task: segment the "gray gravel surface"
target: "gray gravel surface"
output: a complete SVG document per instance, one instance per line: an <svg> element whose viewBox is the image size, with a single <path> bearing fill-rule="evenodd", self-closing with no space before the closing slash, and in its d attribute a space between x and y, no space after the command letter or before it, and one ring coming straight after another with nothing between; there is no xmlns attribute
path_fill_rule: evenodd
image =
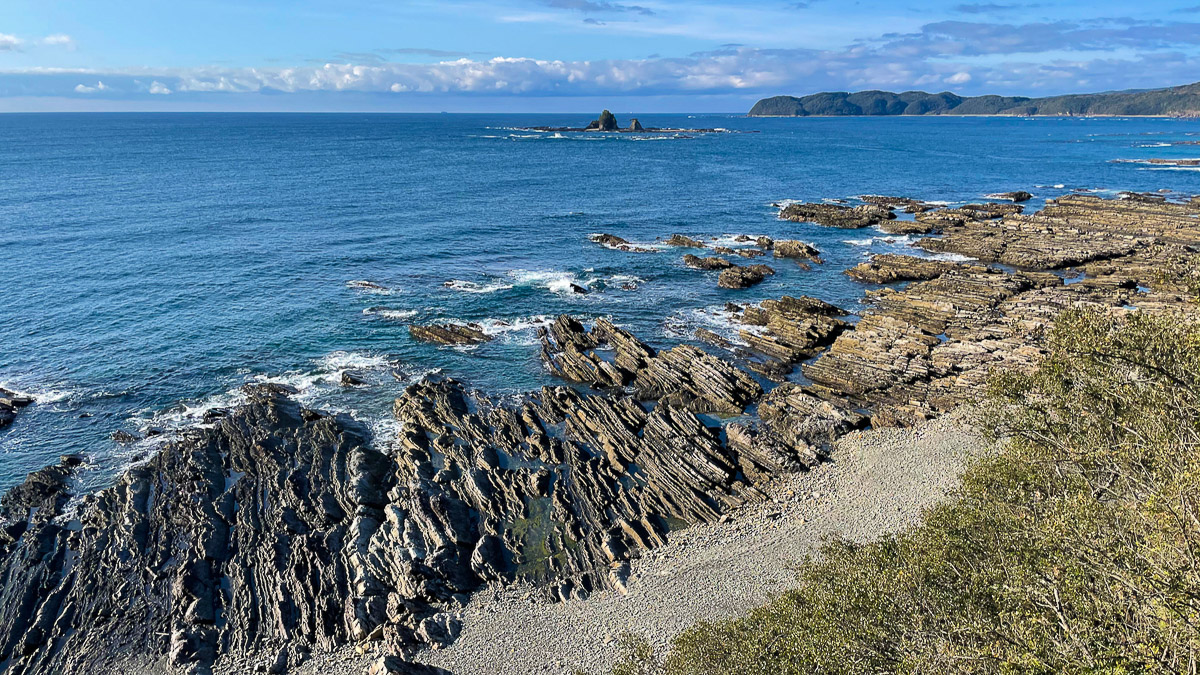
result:
<svg viewBox="0 0 1200 675"><path fill-rule="evenodd" d="M911 429L872 430L850 434L837 442L830 461L810 472L780 478L765 487L773 500L737 509L723 522L696 526L670 534L669 543L636 561L627 594L605 591L584 600L561 603L544 602L531 588L511 587L479 591L461 612L464 628L457 641L447 649L422 653L417 659L459 674L568 674L579 668L601 673L616 657L615 640L624 632L640 633L660 647L700 618L730 617L759 605L794 582L788 564L816 550L825 537L837 534L863 542L913 523L924 508L940 500L955 487L968 457L986 450L986 442L975 429L967 409L961 410ZM301 671L307 673L362 673L370 658L346 649L314 657Z"/></svg>

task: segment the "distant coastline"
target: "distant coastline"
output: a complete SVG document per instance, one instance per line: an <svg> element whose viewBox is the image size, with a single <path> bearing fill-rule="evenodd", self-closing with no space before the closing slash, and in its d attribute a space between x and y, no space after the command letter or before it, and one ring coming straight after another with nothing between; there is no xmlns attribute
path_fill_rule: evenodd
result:
<svg viewBox="0 0 1200 675"><path fill-rule="evenodd" d="M1162 89L1070 95L1036 98L989 95L966 97L949 92L931 93L921 91L891 92L874 90L858 92L822 92L801 97L777 96L761 99L749 111L748 116L757 117L924 116L928 115L1042 117L1200 117L1200 83Z"/></svg>

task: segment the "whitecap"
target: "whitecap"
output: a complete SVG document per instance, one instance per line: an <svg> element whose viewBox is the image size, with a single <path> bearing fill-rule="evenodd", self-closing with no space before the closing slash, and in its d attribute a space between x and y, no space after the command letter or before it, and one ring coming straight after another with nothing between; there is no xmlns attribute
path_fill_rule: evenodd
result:
<svg viewBox="0 0 1200 675"><path fill-rule="evenodd" d="M545 288L558 295L576 297L583 295L573 289L579 287L589 291L591 281L580 280L573 273L558 271L514 270L509 274L518 284Z"/></svg>
<svg viewBox="0 0 1200 675"><path fill-rule="evenodd" d="M390 320L405 320L416 316L419 312L415 310L397 309L385 307L368 307L363 310L363 314L379 316L379 317Z"/></svg>
<svg viewBox="0 0 1200 675"><path fill-rule="evenodd" d="M364 293L380 295L391 295L399 293L398 289L389 288L375 282L364 280L353 280L345 282L347 287Z"/></svg>
<svg viewBox="0 0 1200 675"><path fill-rule="evenodd" d="M682 310L676 312L664 319L662 329L664 336L673 338L695 340L696 328L705 328L736 345L743 346L748 345L741 336L742 331L754 334L764 333L767 327L742 324L738 313L727 311L721 304L707 307Z"/></svg>
<svg viewBox="0 0 1200 675"><path fill-rule="evenodd" d="M444 286L451 289L469 293L486 294L513 288L512 284L497 281L492 283L488 283L482 284L477 282L454 279L449 281L445 282Z"/></svg>
<svg viewBox="0 0 1200 675"><path fill-rule="evenodd" d="M76 401L86 397L86 392L82 390L56 386L48 386L30 385L16 382L0 381L0 389L8 390L19 397L32 398L36 404L47 404Z"/></svg>

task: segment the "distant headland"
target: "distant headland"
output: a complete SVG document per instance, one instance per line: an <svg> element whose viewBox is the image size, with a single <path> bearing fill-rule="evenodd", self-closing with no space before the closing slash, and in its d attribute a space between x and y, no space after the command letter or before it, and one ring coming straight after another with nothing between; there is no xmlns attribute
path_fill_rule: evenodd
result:
<svg viewBox="0 0 1200 675"><path fill-rule="evenodd" d="M911 91L896 93L876 90L857 92L822 92L801 97L777 96L759 100L747 114L753 117L950 115L1077 116L1130 116L1193 117L1200 116L1200 82L1171 88L1057 96L1036 98L990 95L965 97L948 92L934 93Z"/></svg>

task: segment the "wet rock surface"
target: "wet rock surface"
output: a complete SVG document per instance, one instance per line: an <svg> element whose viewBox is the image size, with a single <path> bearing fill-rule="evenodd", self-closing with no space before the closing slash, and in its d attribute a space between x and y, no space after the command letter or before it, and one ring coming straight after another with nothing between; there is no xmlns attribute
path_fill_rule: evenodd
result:
<svg viewBox="0 0 1200 675"><path fill-rule="evenodd" d="M35 403L32 397L22 395L0 387L0 429L8 426L15 420L17 415L20 410Z"/></svg>
<svg viewBox="0 0 1200 675"><path fill-rule="evenodd" d="M591 241L610 248L627 252L644 253L657 253L655 249L634 245L623 238L616 235L601 233L590 237Z"/></svg>

